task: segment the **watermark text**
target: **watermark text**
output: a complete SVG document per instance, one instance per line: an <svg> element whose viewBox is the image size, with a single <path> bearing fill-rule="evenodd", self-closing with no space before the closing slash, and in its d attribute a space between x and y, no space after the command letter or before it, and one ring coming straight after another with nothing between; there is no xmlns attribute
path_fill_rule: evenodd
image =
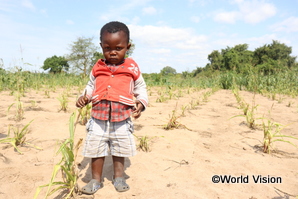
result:
<svg viewBox="0 0 298 199"><path fill-rule="evenodd" d="M274 176L266 175L267 176L259 175L243 175L239 176L225 175L215 175L213 176L212 177L212 182L215 183L219 183L236 184L241 183L239 184L246 183L265 184L281 184L282 182L282 178L278 176Z"/></svg>

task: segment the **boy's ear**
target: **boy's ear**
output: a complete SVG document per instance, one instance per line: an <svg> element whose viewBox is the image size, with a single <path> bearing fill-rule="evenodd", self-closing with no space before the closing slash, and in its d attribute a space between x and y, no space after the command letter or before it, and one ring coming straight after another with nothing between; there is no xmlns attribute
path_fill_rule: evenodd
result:
<svg viewBox="0 0 298 199"><path fill-rule="evenodd" d="M127 50L129 50L131 46L131 43L129 43L127 47Z"/></svg>
<svg viewBox="0 0 298 199"><path fill-rule="evenodd" d="M102 43L101 42L99 43L102 48Z"/></svg>

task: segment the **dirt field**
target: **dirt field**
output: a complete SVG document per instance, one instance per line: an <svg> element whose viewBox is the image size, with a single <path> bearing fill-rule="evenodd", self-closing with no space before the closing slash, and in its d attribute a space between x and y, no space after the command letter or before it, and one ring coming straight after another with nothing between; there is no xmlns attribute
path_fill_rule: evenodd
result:
<svg viewBox="0 0 298 199"><path fill-rule="evenodd" d="M206 90L194 91L179 98L172 99L162 103L156 103L158 88L150 88L150 105L142 115L140 119L134 121L135 125L135 136L149 136L151 152L139 151L137 155L126 159L126 168L127 182L131 188L128 192L120 193L116 192L111 182L112 175L112 164L111 157L106 158L104 170L104 188L98 191L94 196L82 195L76 198L113 198L158 199L187 198L191 199L200 198L204 199L211 198L229 199L233 198L254 199L278 199L295 198L298 194L298 149L285 142L275 142L274 146L276 151L269 155L262 152L263 131L259 126L254 131L247 126L245 117L231 117L243 114L231 90L219 90L209 96L206 102L201 101L199 105L192 109L185 110L185 116L178 118L181 128L170 130L162 129L168 122L171 115L177 104L177 117L182 113L181 107L186 105L190 106L192 100L200 100ZM71 113L76 109L74 105L77 95L76 88L69 98L69 112L58 112L60 104L57 98L62 91L50 92L50 98L46 97L43 91L29 91L21 100L24 104L24 119L19 122L14 121L15 105L8 111L8 107L15 102L15 96L9 96L9 92L1 92L0 115L0 139L6 137L9 125L25 125L34 120L29 127L30 133L26 136L28 141L43 149L39 150L29 146L20 147L22 155L15 151L11 145L0 143L0 198L11 199L23 199L33 198L38 186L49 183L54 166L61 158L54 155L58 147L57 142L69 137L68 125ZM270 110L272 121L288 126L281 131L282 134L298 137L298 99L285 97L279 102L257 94L254 99L257 106L254 118L269 117ZM82 157L79 152L78 161L80 172L79 186L81 187L91 179L89 159ZM213 183L212 179L216 180L215 175L231 175L233 183ZM85 139L85 127L78 124L76 130L76 140L81 138ZM248 92L240 91L240 95L247 103L252 104L253 94ZM59 193L49 198L63 198ZM256 123L261 124L262 120L257 118ZM287 139L297 144L298 140ZM43 196L41 191L39 199Z"/></svg>

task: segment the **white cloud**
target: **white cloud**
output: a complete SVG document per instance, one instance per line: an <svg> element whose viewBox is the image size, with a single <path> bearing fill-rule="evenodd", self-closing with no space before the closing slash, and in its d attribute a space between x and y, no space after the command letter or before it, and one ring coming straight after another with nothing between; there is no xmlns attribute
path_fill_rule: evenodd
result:
<svg viewBox="0 0 298 199"><path fill-rule="evenodd" d="M275 31L278 31L289 32L287 33L292 32L298 32L298 17L290 17L279 23L274 24L274 25L270 27Z"/></svg>
<svg viewBox="0 0 298 199"><path fill-rule="evenodd" d="M31 1L29 0L22 0L22 6L23 6L30 9L30 10L35 11L36 8L35 7Z"/></svg>
<svg viewBox="0 0 298 199"><path fill-rule="evenodd" d="M232 24L236 22L237 18L239 18L239 12L222 12L220 13L219 13L214 16L214 20L218 22L222 22Z"/></svg>
<svg viewBox="0 0 298 199"><path fill-rule="evenodd" d="M131 33L131 37L133 40L137 40L142 43L149 46L153 47L158 46L158 47L163 46L166 48L171 48L188 49L199 49L203 48L203 44L207 42L207 36L201 35L196 35L193 30L188 28L183 29L173 28L166 26L154 26L150 25L144 26L129 25Z"/></svg>
<svg viewBox="0 0 298 199"><path fill-rule="evenodd" d="M273 40L276 40L287 45L291 45L292 41L291 41L286 37L279 36L275 34L266 34L259 37L256 37L248 38L246 43L250 44L250 48L251 50L255 50L257 48L264 46L266 44L271 44Z"/></svg>
<svg viewBox="0 0 298 199"><path fill-rule="evenodd" d="M132 39L136 45L136 48L134 52L133 57L142 68L142 72L148 73L155 72L159 72L163 67L168 66L175 68L177 72L181 72L197 66L205 66L207 59L206 51L211 52L207 36L196 34L192 28L175 28L163 25L159 26L148 25L144 26L134 25L128 25L130 30ZM144 55L148 55L145 60Z"/></svg>
<svg viewBox="0 0 298 199"><path fill-rule="evenodd" d="M184 41L177 42L175 45L176 48L181 49L202 49L205 44L203 44L207 41L207 37L203 35L197 35L199 36L194 35Z"/></svg>
<svg viewBox="0 0 298 199"><path fill-rule="evenodd" d="M214 19L215 21L219 22L230 23L230 24L234 23L239 20L242 20L250 24L256 24L269 18L275 15L277 11L276 7L273 4L267 3L261 0L254 0L250 1L246 0L236 0L232 3L236 3L238 7L238 10L232 11L226 11L220 12L215 14Z"/></svg>
<svg viewBox="0 0 298 199"><path fill-rule="evenodd" d="M245 22L252 24L255 24L265 20L275 15L277 11L274 5L272 4L261 1L254 0L252 1L243 1L238 3L238 4L240 11L241 14Z"/></svg>
<svg viewBox="0 0 298 199"><path fill-rule="evenodd" d="M252 37L248 39L249 41L257 43L262 43L267 44L271 43L271 41L276 39L277 37L277 35L273 34L267 34L257 37Z"/></svg>
<svg viewBox="0 0 298 199"><path fill-rule="evenodd" d="M229 45L229 47L233 47L236 45L241 44L245 44L245 43L249 45L249 50L253 50L256 48L258 48L266 44L268 44L272 43L272 40L281 40L285 43L289 42L283 39L282 39L275 34L266 34L256 37L249 37L245 38L241 37L241 35L234 34L232 35L228 35L224 37L217 39L212 42L212 50L219 50L227 48Z"/></svg>
<svg viewBox="0 0 298 199"><path fill-rule="evenodd" d="M148 15L153 15L157 13L157 11L154 7L150 6L151 7L147 7L143 8L142 12L143 10L143 14Z"/></svg>
<svg viewBox="0 0 298 199"><path fill-rule="evenodd" d="M233 47L234 45L239 44L239 41L234 38L235 39L227 38L220 38L222 39L217 39L213 41L214 46L213 47L214 49L212 50L217 50L221 51L219 50L224 49L229 46L229 47ZM211 51L210 52L211 54Z"/></svg>
<svg viewBox="0 0 298 199"><path fill-rule="evenodd" d="M150 51L148 52L159 54L166 54L171 53L171 49L161 48L157 49L148 50Z"/></svg>

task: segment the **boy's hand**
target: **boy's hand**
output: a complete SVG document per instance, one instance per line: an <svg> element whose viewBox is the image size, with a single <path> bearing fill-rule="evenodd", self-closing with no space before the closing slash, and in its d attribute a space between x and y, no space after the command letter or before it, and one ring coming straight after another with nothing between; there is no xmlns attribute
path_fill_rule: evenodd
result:
<svg viewBox="0 0 298 199"><path fill-rule="evenodd" d="M134 119L138 119L141 115L141 112L144 108L143 104L141 102L137 101L136 102L136 107L134 111L133 110L132 115Z"/></svg>
<svg viewBox="0 0 298 199"><path fill-rule="evenodd" d="M87 97L83 96L82 96L77 100L76 105L78 108L82 108L87 104L88 104L89 101Z"/></svg>

